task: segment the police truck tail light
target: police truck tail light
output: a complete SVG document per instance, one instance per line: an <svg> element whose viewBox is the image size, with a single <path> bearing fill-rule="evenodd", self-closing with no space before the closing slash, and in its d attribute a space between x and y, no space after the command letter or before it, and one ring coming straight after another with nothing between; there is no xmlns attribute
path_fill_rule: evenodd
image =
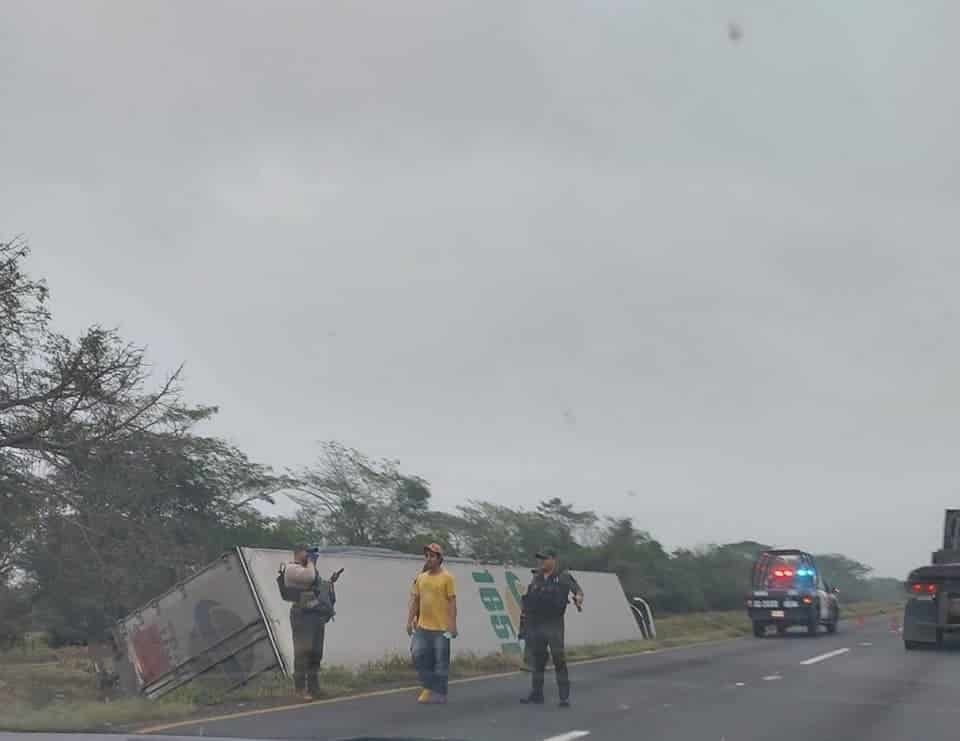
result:
<svg viewBox="0 0 960 741"><path fill-rule="evenodd" d="M933 583L913 583L911 586L911 591L915 594L928 594L932 595L937 593L937 585Z"/></svg>
<svg viewBox="0 0 960 741"><path fill-rule="evenodd" d="M802 598L802 602L807 605L811 605L813 602L813 598L810 596L805 596Z"/></svg>

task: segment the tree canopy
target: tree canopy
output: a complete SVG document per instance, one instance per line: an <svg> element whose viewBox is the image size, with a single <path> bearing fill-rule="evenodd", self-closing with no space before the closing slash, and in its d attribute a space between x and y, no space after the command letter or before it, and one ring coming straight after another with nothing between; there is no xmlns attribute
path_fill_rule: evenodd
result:
<svg viewBox="0 0 960 741"><path fill-rule="evenodd" d="M0 244L0 644L27 630L43 629L61 641L99 639L115 620L173 585L236 544L287 548L297 542L386 547L418 554L427 542L440 542L448 553L493 563L529 564L540 547L555 547L568 568L617 572L626 594L645 596L659 612L741 608L753 558L765 545L750 541L670 551L630 518L608 518L552 496L527 509L488 501L468 501L451 512L433 510L430 482L402 468L400 461L374 458L335 441L323 443L315 462L282 476L221 439L200 434L198 426L218 413L215 406L186 406L181 397L182 368L155 380L143 349L98 325L73 339L54 331L45 284L26 273L28 247L20 240ZM870 567L838 553L820 556L821 567L850 600L892 595L900 584L894 580L872 580ZM271 504L282 491L300 506L293 516L268 516L258 504Z"/></svg>

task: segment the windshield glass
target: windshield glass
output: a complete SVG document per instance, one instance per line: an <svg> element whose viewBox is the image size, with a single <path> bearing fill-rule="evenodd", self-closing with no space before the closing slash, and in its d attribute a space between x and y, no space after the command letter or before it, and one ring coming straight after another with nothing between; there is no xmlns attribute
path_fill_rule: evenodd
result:
<svg viewBox="0 0 960 741"><path fill-rule="evenodd" d="M816 568L809 557L796 554L765 554L757 563L754 569L753 586L757 589L789 589L812 588L816 582Z"/></svg>
<svg viewBox="0 0 960 741"><path fill-rule="evenodd" d="M930 583L908 593L902 577L928 561L960 562L960 521L956 481L960 475L960 93L951 79L960 65L959 0L5 0L0 1L0 731L137 732L263 738L634 739L896 737L908 730L958 739L949 656L906 649L960 642L959 596ZM927 705L916 678L933 683Z"/></svg>

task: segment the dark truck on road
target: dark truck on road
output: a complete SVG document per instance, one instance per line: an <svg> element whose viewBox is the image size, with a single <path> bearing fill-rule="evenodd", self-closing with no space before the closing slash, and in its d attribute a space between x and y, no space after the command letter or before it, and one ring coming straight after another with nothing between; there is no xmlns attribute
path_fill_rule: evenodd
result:
<svg viewBox="0 0 960 741"><path fill-rule="evenodd" d="M960 510L950 509L945 512L942 548L932 554L932 564L914 569L907 577L906 586L908 596L902 623L904 649L911 650L927 645L941 647L946 633L960 631Z"/></svg>
<svg viewBox="0 0 960 741"><path fill-rule="evenodd" d="M824 580L812 555L797 549L766 550L760 554L753 567L751 591L746 600L748 616L752 622L754 637L764 637L769 626L775 627L777 633L782 635L792 626L804 626L810 636L816 636L822 624L831 634L837 630L839 619L838 589L830 587Z"/></svg>

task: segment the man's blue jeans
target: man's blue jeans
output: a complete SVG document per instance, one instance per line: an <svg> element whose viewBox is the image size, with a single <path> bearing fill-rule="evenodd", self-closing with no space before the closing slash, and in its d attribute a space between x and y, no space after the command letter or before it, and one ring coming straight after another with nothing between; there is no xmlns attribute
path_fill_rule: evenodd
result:
<svg viewBox="0 0 960 741"><path fill-rule="evenodd" d="M440 695L447 695L450 659L450 640L444 636L442 631L417 629L414 634L412 646L414 662L421 685L425 688Z"/></svg>

